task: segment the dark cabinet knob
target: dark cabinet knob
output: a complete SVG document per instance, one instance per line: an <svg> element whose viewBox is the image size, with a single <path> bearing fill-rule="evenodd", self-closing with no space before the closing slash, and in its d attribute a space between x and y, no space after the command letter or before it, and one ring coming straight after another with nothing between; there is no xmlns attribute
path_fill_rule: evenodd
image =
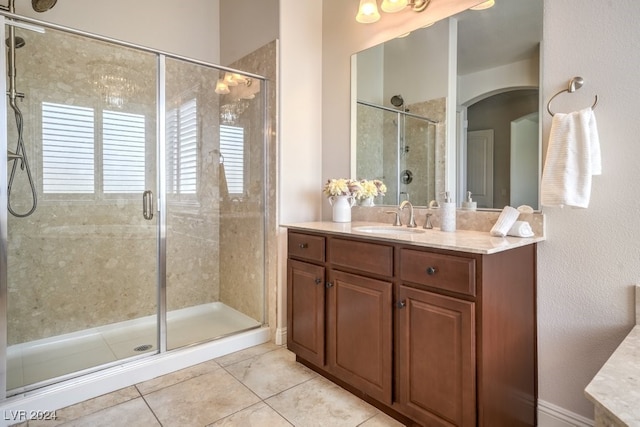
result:
<svg viewBox="0 0 640 427"><path fill-rule="evenodd" d="M429 275L435 275L436 273L436 269L433 267L429 267L426 269L426 273Z"/></svg>
<svg viewBox="0 0 640 427"><path fill-rule="evenodd" d="M400 309L405 308L406 306L406 302L405 300L401 300L396 303L397 308Z"/></svg>
<svg viewBox="0 0 640 427"><path fill-rule="evenodd" d="M322 279L320 278L316 278L315 281L316 284L320 284L322 283Z"/></svg>
<svg viewBox="0 0 640 427"><path fill-rule="evenodd" d="M334 286L333 283L332 284L329 280L325 285L327 289L332 287Z"/></svg>
<svg viewBox="0 0 640 427"><path fill-rule="evenodd" d="M300 243L299 246L300 249L304 249L308 248L308 243Z"/></svg>

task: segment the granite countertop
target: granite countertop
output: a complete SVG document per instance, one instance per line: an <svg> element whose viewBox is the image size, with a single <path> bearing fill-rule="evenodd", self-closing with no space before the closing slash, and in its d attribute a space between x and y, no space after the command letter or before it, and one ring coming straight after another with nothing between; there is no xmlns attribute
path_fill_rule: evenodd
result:
<svg viewBox="0 0 640 427"><path fill-rule="evenodd" d="M640 425L640 325L636 325L612 355L585 389L585 395L596 405L596 418L607 419L607 425L636 426Z"/></svg>
<svg viewBox="0 0 640 427"><path fill-rule="evenodd" d="M503 238L491 236L489 232L482 231L460 230L453 232L443 232L439 228L429 229L418 228L425 233L376 234L369 232L358 231L357 227L376 226L383 226L389 229L389 224L376 222L356 221L348 223L340 223L325 221L311 222L285 224L280 225L293 230L306 231L315 231L338 235L347 235L367 238L372 240L411 244L424 247L482 254L491 254L544 241L545 237L537 236L528 238L508 237Z"/></svg>

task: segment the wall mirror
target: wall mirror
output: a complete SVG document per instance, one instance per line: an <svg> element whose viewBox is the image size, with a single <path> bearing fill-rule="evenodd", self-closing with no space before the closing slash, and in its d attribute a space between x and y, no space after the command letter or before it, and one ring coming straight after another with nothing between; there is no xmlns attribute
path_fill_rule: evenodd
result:
<svg viewBox="0 0 640 427"><path fill-rule="evenodd" d="M426 206L432 200L442 201L445 189L455 193L459 206L469 190L478 208L494 209L525 204L538 209L538 189L540 170L540 135L539 114L542 105L539 94L540 45L542 38L543 0L504 0L485 10L469 10L357 53L352 56L352 95L351 176L361 179L382 179L389 190L375 204L394 205L407 198L416 206Z"/></svg>

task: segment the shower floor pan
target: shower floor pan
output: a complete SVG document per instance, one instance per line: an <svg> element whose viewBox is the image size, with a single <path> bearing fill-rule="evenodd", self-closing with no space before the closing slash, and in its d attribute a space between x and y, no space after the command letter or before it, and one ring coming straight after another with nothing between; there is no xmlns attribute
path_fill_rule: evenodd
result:
<svg viewBox="0 0 640 427"><path fill-rule="evenodd" d="M77 372L111 363L141 354L157 352L157 336L156 315L141 318L11 346L7 350L7 389L12 390L43 382ZM220 302L215 302L173 311L167 314L167 348L171 350L195 343L211 340L262 326L259 322Z"/></svg>

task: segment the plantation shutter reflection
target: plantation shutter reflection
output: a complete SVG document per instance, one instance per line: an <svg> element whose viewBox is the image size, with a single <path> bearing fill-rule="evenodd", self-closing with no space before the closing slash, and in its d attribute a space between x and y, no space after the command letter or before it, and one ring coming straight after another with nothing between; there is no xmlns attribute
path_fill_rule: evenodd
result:
<svg viewBox="0 0 640 427"><path fill-rule="evenodd" d="M42 102L42 135L43 157L43 193L93 193L95 188L94 183L94 153L95 147L94 114L93 109L66 105Z"/></svg>
<svg viewBox="0 0 640 427"><path fill-rule="evenodd" d="M166 119L167 125L166 133L167 147L167 192L174 194L195 194L197 190L197 144L198 138L197 105L196 99L192 99L175 109L168 111Z"/></svg>
<svg viewBox="0 0 640 427"><path fill-rule="evenodd" d="M225 125L220 125L220 151L224 159L224 168L229 194L236 195L244 195L244 128Z"/></svg>
<svg viewBox="0 0 640 427"><path fill-rule="evenodd" d="M145 189L145 117L141 115L109 111L103 111L103 179L104 193L142 193Z"/></svg>

